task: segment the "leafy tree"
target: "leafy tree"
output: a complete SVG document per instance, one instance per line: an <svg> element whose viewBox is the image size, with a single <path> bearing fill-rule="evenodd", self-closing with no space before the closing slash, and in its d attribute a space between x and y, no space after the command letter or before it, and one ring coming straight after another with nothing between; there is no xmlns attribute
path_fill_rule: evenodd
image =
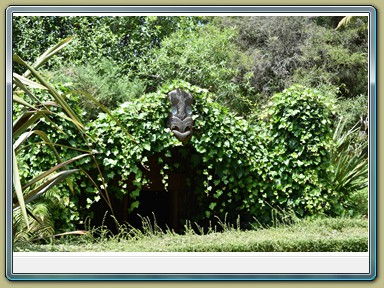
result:
<svg viewBox="0 0 384 288"><path fill-rule="evenodd" d="M316 25L333 29L337 28L338 25L343 18L343 16L314 16L316 17L312 17L312 19L316 24Z"/></svg>
<svg viewBox="0 0 384 288"><path fill-rule="evenodd" d="M301 84L307 87L325 88L331 85L339 89L337 94L343 98L352 98L362 94L367 96L368 42L368 33L357 23L348 29L334 30L341 18L295 17L223 17L214 22L218 25L236 28L238 35L236 42L244 53L250 56L250 62L248 66L244 66L243 73L250 75L249 82L255 93L265 103L271 95L289 87L294 83ZM363 23L367 20L365 16L358 21ZM243 81L240 76L239 80Z"/></svg>
<svg viewBox="0 0 384 288"><path fill-rule="evenodd" d="M338 29L342 29L343 27L347 27L354 26L355 28L358 27L359 29L366 30L368 27L368 18L366 17L350 16L346 16L341 19L336 28L336 30Z"/></svg>
<svg viewBox="0 0 384 288"><path fill-rule="evenodd" d="M247 61L245 55L240 52L234 41L236 34L233 29L221 29L213 25L207 24L192 31L184 30L180 30L172 34L163 40L159 48L153 51L152 58L148 58L148 62L143 61L141 67L139 74L141 79L147 79L148 87L148 91L155 91L164 83L176 79L180 79L209 90L217 96L216 101L220 103L239 111L246 109L249 101L244 95L251 97L249 90L249 86L246 79L247 75L241 75L240 70L241 66Z"/></svg>
<svg viewBox="0 0 384 288"><path fill-rule="evenodd" d="M305 40L302 50L302 55L299 60L299 68L295 70L293 80L311 86L327 85L331 84L339 88L339 96L343 98L352 98L362 94L367 96L368 86L368 35L357 29L338 31L317 26L313 26L307 29L312 35Z"/></svg>
<svg viewBox="0 0 384 288"><path fill-rule="evenodd" d="M287 88L293 84L291 76L298 67L301 54L301 50L304 40L307 36L305 28L311 21L305 17L225 17L219 19L219 24L228 27L236 27L237 35L236 41L246 55L248 55L249 62L244 72L250 73L249 83L264 103L275 93Z"/></svg>
<svg viewBox="0 0 384 288"><path fill-rule="evenodd" d="M73 65L86 64L96 65L102 58L114 62L119 68L122 75L129 75L135 71L137 66L154 48L159 46L162 39L173 32L179 29L193 30L197 24L205 21L198 17L183 17L131 16L124 17L78 16L69 17L51 16L18 16L13 18L13 43L14 51L27 61L32 61L46 49L55 43L58 39L62 39L73 35L77 35L72 46L62 54L52 59L46 69L56 68L68 61Z"/></svg>
<svg viewBox="0 0 384 288"><path fill-rule="evenodd" d="M220 103L228 106L245 116L251 115L250 111L268 101L270 96L296 83L311 87L336 86L341 97L350 98L367 94L367 30L362 28L367 21L366 17L357 17L349 24L348 29L334 29L343 17L172 17L141 16L127 17L95 17L15 17L13 24L14 40L14 49L26 60L33 59L57 39L77 33L76 43L60 58L54 57L50 62L51 67L60 67L67 59L76 67L81 66L96 67L93 78L97 84L97 77L103 77L103 62L115 66L113 73L134 90L128 94L134 94L142 89L148 92L156 91L161 82L178 78L208 89L216 94ZM126 96L114 94L117 103ZM111 90L104 87L107 91L106 95L110 95ZM124 85L115 85L124 89ZM26 49L28 45L34 49ZM74 67L68 67L70 72ZM121 89L117 87L115 92Z"/></svg>

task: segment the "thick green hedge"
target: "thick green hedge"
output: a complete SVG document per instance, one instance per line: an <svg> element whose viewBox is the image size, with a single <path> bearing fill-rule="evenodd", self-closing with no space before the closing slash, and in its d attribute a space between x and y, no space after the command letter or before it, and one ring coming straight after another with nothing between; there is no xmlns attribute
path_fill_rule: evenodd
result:
<svg viewBox="0 0 384 288"><path fill-rule="evenodd" d="M292 210L299 216L329 212L338 197L329 188L329 177L331 170L328 151L331 146L331 128L332 104L329 99L328 95L324 96L317 91L299 86L294 86L274 96L262 117L259 125L251 125L211 100L212 96L207 91L184 82L177 81L163 87L159 92L145 95L136 101L124 103L112 113L127 129L137 142L132 141L115 121L105 114L100 114L98 119L91 124L90 133L101 142L100 156L107 182L115 183L118 178L118 185L109 188L118 198L130 193L130 212L140 205L138 197L142 188L147 182L140 167L148 164L150 158L155 156L160 166L165 188L168 184L168 172L178 170L182 163L172 161L171 149L185 150L185 157L191 158L194 174L192 189L198 196L201 214L199 218L224 217L227 213L232 221L239 215L248 221L254 218L263 223L271 220L271 211L275 209L288 211ZM165 126L170 108L166 94L176 88L181 88L192 93L195 100L194 109L195 132L190 142L184 147ZM134 189L128 190L130 180L134 183Z"/></svg>
<svg viewBox="0 0 384 288"><path fill-rule="evenodd" d="M332 122L334 107L333 95L324 95L316 90L297 85L289 88L280 93L275 94L261 116L260 132L265 146L263 156L258 163L258 175L261 176L258 186L259 194L253 193L250 201L258 202L265 201L283 208L287 207L293 210L296 214L301 216L311 214L330 212L337 201L339 196L330 189L330 176L332 172L332 166L330 162L330 153L332 146Z"/></svg>

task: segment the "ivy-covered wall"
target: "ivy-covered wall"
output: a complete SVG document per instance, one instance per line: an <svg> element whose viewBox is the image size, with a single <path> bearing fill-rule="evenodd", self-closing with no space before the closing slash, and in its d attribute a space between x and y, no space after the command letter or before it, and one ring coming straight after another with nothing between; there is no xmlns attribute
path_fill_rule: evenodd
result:
<svg viewBox="0 0 384 288"><path fill-rule="evenodd" d="M176 81L151 94L144 95L136 101L124 103L112 113L136 140L130 139L125 132L112 118L105 114L100 114L98 120L92 123L90 132L100 143L99 159L104 171L106 182L115 183L113 187L109 186L109 193L120 199L129 194L129 211L133 212L140 206L139 195L150 180L143 171L149 164L149 160L156 157L165 190L169 186L169 175L184 169L183 165L188 165L188 187L196 197L198 204L197 214L192 217L196 221L218 218L234 222L239 216L246 224L255 221L266 223L271 220L271 209L292 210L300 216L330 211L332 204L338 197L329 190L329 176L331 172L329 153L331 142L331 131L332 103L326 95L321 95L318 91L298 86L294 86L275 96L261 117L258 125L252 125L211 100L212 96L207 91L184 82ZM196 101L193 107L194 127L194 135L185 147L174 137L166 125L170 107L167 97L167 93L177 88L189 91ZM181 152L177 161L173 158L177 150Z"/></svg>

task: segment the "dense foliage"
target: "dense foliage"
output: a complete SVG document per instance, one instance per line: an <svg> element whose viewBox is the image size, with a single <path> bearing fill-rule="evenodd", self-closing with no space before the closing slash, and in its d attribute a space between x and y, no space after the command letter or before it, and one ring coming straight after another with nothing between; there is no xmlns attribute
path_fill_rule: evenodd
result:
<svg viewBox="0 0 384 288"><path fill-rule="evenodd" d="M102 142L100 158L103 162L105 177L112 182L117 176L120 182L112 188L118 197L130 192L131 200L131 209L138 207L140 203L134 200L139 196L141 189L147 182L140 167L148 165L148 159L155 155L162 167L163 183L167 187L168 171L178 170L183 162L171 161L173 148L178 147L192 160L189 164L193 173L191 181L193 191L199 196L200 210L206 212L199 217L209 217L213 215L224 217L227 213L232 221L239 215L246 218L253 217L263 223L271 221L271 209L291 210L301 216L322 213L341 213L332 210L340 197L337 192L331 190L331 182L332 166L330 160L330 150L332 146L332 135L331 122L333 115L333 104L331 95L323 95L318 91L299 86L295 86L275 95L265 112L259 126L250 125L210 99L213 99L206 91L183 82L175 82L156 93L145 95L136 101L124 104L112 113L121 123L126 123L128 131L138 142L138 144L124 136L123 132L105 113L92 123L91 134ZM194 106L196 132L188 145L183 147L165 127L168 113L167 93L177 87L190 91L194 96L196 102ZM129 192L128 181L133 181L135 188Z"/></svg>
<svg viewBox="0 0 384 288"><path fill-rule="evenodd" d="M273 210L292 211L300 216L324 214L328 215L365 214L367 196L368 70L366 17L356 17L349 25L336 29L341 17L107 17L24 17L13 17L13 48L26 62L31 62L48 47L67 36L77 34L72 44L48 61L42 74L65 99L78 117L87 121L85 128L94 141L81 138L75 123L66 120L60 106L50 106L50 118L42 118L32 128L46 132L62 160L71 159L86 151L98 152L96 165L89 156L76 160L76 166L82 171L67 178L69 182L58 183L28 208L47 222L48 232L73 230L96 211L91 211L96 202L105 201L113 209L109 197L120 200L129 196L128 211L134 213L140 205L140 192L149 180L144 172L154 158L159 166L164 190L168 187L170 174L183 168L183 163L188 162L189 184L197 198L200 214L194 220L211 219L217 216L234 222L239 214L243 221L267 223L273 219ZM190 91L195 99L194 110L195 134L186 146L179 143L166 126L169 109L167 93L177 87ZM17 154L21 176L29 180L57 164L57 157L37 135L31 135L29 144ZM41 88L31 90L40 103L50 100ZM92 96L114 112L99 115L99 105L89 100ZM14 118L26 111L20 106L14 105ZM25 72L20 63L14 63L15 72ZM18 95L26 100L28 91ZM90 178L98 183L97 189Z"/></svg>
<svg viewBox="0 0 384 288"><path fill-rule="evenodd" d="M111 109L115 109L122 103L141 96L145 93L146 85L143 81L137 78L132 79L129 75L121 75L120 68L112 61L103 59L99 62L94 64L89 63L76 65L72 64L60 67L57 71L46 73L53 83L66 83L71 84L72 90L75 90L82 94L92 95L95 98L103 105ZM83 112L84 119L88 120L92 120L96 118L99 111L98 105L88 98L83 96L79 98L78 105Z"/></svg>
<svg viewBox="0 0 384 288"><path fill-rule="evenodd" d="M87 16L81 17L39 16L19 16L13 18L13 37L14 51L27 61L31 61L37 58L41 53L61 39L76 35L74 42L66 51L54 57L50 63L50 68L57 68L68 63L75 65L89 64L93 65L98 63L102 59L111 61L118 66L121 75L132 75L136 70L138 63L150 55L151 50L158 47L164 37L181 28L193 31L194 26L203 21L200 17L168 17L146 16L118 17Z"/></svg>
<svg viewBox="0 0 384 288"><path fill-rule="evenodd" d="M148 167L150 158L155 157L161 167L164 190L168 185L168 174L172 171L178 171L188 161L192 191L197 195L201 213L193 220L211 219L218 217L234 222L239 215L246 221L256 220L260 223L266 224L272 221L274 210L293 212L300 216L321 214L344 215L343 209L355 209L350 205L356 191L362 188L347 190L336 189L331 158L333 148L331 122L334 116L334 96L322 94L316 90L295 86L275 95L260 117L259 125L251 125L212 100L214 96L205 90L181 81L177 81L162 87L161 91L144 95L136 100L124 103L111 114L126 128L133 138L128 137L125 130L106 114L100 114L96 120L89 123L88 133L98 142L88 144L99 152L96 156L103 171L103 180L108 184L108 197L122 198L128 194L130 199L129 210L134 213L140 204L138 200L143 186L148 182L143 173L143 167ZM101 194L83 174L71 176L76 184L72 193L64 182L49 192L42 200L50 205L56 229L73 229L87 217L92 215L89 210L95 202L102 201ZM170 105L166 93L178 87L191 92L195 99L194 110L195 132L190 142L185 147L174 137L166 125ZM59 119L54 122L67 133L57 132L50 124L43 121L37 128L47 131L53 138L61 155L72 157L80 153L68 147L87 148L82 138L74 137L76 130L74 124ZM28 157L29 153L20 155L20 161L26 169L22 170L26 177L49 168L55 163L55 158L47 147L37 145L31 147L34 157ZM94 178L98 178L96 168L89 158L76 162ZM172 157L174 151L181 151L182 158L175 161ZM59 86L63 93L69 93L68 88ZM72 105L77 98L71 94L66 95L71 95ZM347 171L351 167L343 167Z"/></svg>
<svg viewBox="0 0 384 288"><path fill-rule="evenodd" d="M216 95L215 101L228 107L233 108L238 111L244 111L247 107L249 101L242 98L243 94L252 97L248 90L252 90L246 78L251 75L242 75L239 68L243 63L247 61L247 56L243 54L235 43L236 29L222 29L213 25L204 25L193 31L180 30L172 34L163 40L160 47L154 51L153 56L149 62L143 62L139 70L139 75L146 80L148 90L153 91L162 85L162 83L176 79L180 79L208 90Z"/></svg>
<svg viewBox="0 0 384 288"><path fill-rule="evenodd" d="M260 188L258 190L260 194L253 201L261 201L259 197L262 196L264 201L269 201L282 207L291 207L298 215L324 213L331 210L333 206L338 200L337 192L330 189L330 176L332 172L330 162L330 152L332 145L332 134L331 123L334 111L333 95L323 95L318 91L300 86L294 86L274 95L262 116L262 133L266 152L259 164L259 174L262 180L258 184Z"/></svg>
<svg viewBox="0 0 384 288"><path fill-rule="evenodd" d="M179 81L164 86L159 92L144 95L135 101L125 103L112 113L120 122L125 123L129 132L137 142L127 139L120 128L115 126L114 121L105 114L99 115L98 119L92 123L91 130L92 135L100 141L102 150L100 155L105 171L105 177L110 181L118 177L120 183L112 188L119 197L129 192L131 197L131 210L140 204L135 200L139 195L141 188L149 180L144 178L140 167L148 165L148 159L155 155L160 166L165 188L167 188L168 171L177 170L184 162L172 161L172 149L176 148L184 152L182 159L189 159L190 168L193 172L191 180L193 192L197 194L205 216L210 217L213 212L221 216L230 211L233 216L241 213L244 207L244 200L255 184L252 173L255 165L255 156L257 152L256 135L253 128L244 120L237 117L226 109L213 101L212 96L205 90L191 85L185 82ZM165 128L170 106L167 99L167 93L176 88L184 89L191 92L195 100L194 107L195 132L189 144L184 147L172 134L169 129ZM128 182L133 173L134 191L128 191Z"/></svg>
<svg viewBox="0 0 384 288"><path fill-rule="evenodd" d="M169 17L158 16L136 17L39 17L15 17L13 24L13 41L15 49L25 61L33 59L58 39L77 34L75 42L62 54L51 59L49 68L60 69L60 75L67 75L65 79L59 76L59 81L79 83L75 88L92 94L113 110L117 105L143 93L154 92L166 82L178 78L207 89L217 95L217 101L244 117L251 117L256 108L267 102L272 95L296 83L309 87L337 90L341 100L352 100L361 95L367 99L368 85L368 38L366 17L356 17L345 27L335 29L341 17ZM345 117L359 120L360 115L341 110ZM83 106L87 110L93 110L92 106L87 103ZM345 126L346 130L350 129L355 123Z"/></svg>
<svg viewBox="0 0 384 288"><path fill-rule="evenodd" d="M75 124L67 119L60 107L55 106L50 109L52 113L49 118L43 118L34 125L34 129L38 131L42 131L49 136L49 142L44 141L38 134L30 136L27 143L20 150L18 154L18 162L20 177L25 180L23 184L34 178L58 164L57 153L63 161L79 156L90 148L91 140L86 137L79 132ZM57 184L42 195L38 201L42 206L40 204L40 209L33 209L35 217L49 220L55 231L75 229L81 218L80 213L79 199L83 192L95 192L92 183L86 182L88 187L81 183L87 178L83 173L77 173L68 178L73 182L75 181L81 185L72 185L65 181ZM81 112L77 106L78 96L73 94L68 86L59 85L55 87L74 109L74 112L80 116ZM72 164L67 165L67 168L74 168L92 162L91 157L85 157ZM43 103L47 103L50 99L49 95L38 90L34 93ZM19 117L22 111L20 105L14 104L14 118ZM49 143L54 145L55 151L52 150Z"/></svg>
<svg viewBox="0 0 384 288"><path fill-rule="evenodd" d="M337 94L342 99L352 99L362 94L367 100L368 88L368 34L366 29L367 17L358 17L354 24L339 30L335 30L337 22L341 17L266 17L219 17L215 20L223 27L235 27L237 32L236 43L247 57L247 65L238 66L243 74L251 75L247 79L257 97L247 95L248 99L265 103L275 93L279 92L295 83L305 86L328 90L337 88ZM342 116L351 117L358 120L360 115L343 114ZM349 126L344 129L350 129L356 122ZM236 81L244 81L240 76Z"/></svg>
<svg viewBox="0 0 384 288"><path fill-rule="evenodd" d="M81 136L85 144L89 138L84 130L84 126L77 112L78 108L70 105L67 98L71 98L63 86L56 87L48 82L37 70L53 56L63 49L74 37L69 37L48 48L33 64L27 63L16 54L13 55L13 61L25 69L24 74L12 73L14 82L12 95L13 105L12 153L13 193L13 231L14 241L25 239L39 239L49 237L54 231L54 220L58 219L58 215L51 215L57 212L56 207L62 207L56 196L60 199L65 194L60 191L53 196L42 199L57 186L65 180L71 192L75 192L70 177L82 171L72 167L73 163L80 159L92 156L93 152L68 144L64 146L56 142L59 133L66 134L61 124L72 124L73 135ZM36 156L40 151L44 151L45 155L49 155L51 160L48 164ZM64 223L74 226L73 219L74 213L65 214ZM64 196L65 201L64 206L76 207L75 202ZM81 152L74 157L67 151L62 152L58 147ZM44 123L49 124L44 128Z"/></svg>

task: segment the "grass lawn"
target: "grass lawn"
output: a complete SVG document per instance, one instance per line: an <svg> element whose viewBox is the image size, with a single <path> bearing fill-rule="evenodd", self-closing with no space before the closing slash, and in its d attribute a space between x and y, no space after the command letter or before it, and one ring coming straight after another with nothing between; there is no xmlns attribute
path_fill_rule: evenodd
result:
<svg viewBox="0 0 384 288"><path fill-rule="evenodd" d="M201 236L189 228L183 236L169 231L163 232L156 229L148 232L129 231L125 227L119 235L111 237L105 235L97 237L89 235L73 236L64 236L52 240L50 244L16 243L14 247L14 252L25 252L29 251L42 252L363 252L368 251L368 220L352 218L327 218L314 220L302 220L295 224L289 225L280 225L276 227L245 231L227 227L223 232L211 232Z"/></svg>

